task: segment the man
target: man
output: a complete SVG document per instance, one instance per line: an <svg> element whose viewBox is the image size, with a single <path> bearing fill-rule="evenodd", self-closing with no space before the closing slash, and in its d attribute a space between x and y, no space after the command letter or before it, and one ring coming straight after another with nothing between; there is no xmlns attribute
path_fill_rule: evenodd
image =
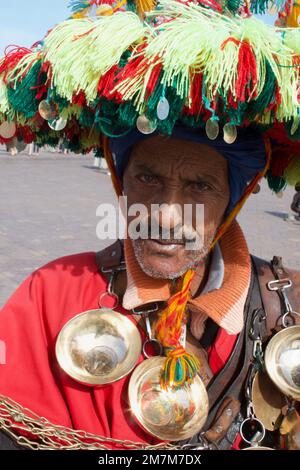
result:
<svg viewBox="0 0 300 470"><path fill-rule="evenodd" d="M300 182L299 182L295 185L295 189L296 193L293 198L293 200L291 206L291 210L296 213L296 216L294 216L294 219L299 220L300 214ZM292 219L292 216L291 217Z"/></svg>
<svg viewBox="0 0 300 470"><path fill-rule="evenodd" d="M128 199L128 205L139 202L148 206L163 201L166 205L160 220L160 227L169 226L175 228L178 216L178 206L204 204L205 218L204 246L199 252L187 251L183 240L151 239L130 241L133 250L127 248L126 259L127 272L121 271L115 281L114 293L127 304L127 315L132 309L150 303L149 288L152 284L151 294L164 300L166 280L177 279L193 265L197 265L196 275L191 286L192 297L187 310L189 324L186 337L186 350L199 358L201 363L200 374L206 385L223 369L234 348L238 334L243 329L245 304L249 289L252 268L247 245L238 223L234 222L211 253L209 248L214 236L222 222L231 197L229 179L228 160L212 147L206 144L175 138L167 139L158 135L145 139L134 146L123 177L124 192ZM1 337L7 347L7 361L1 372L1 394L14 400L55 424L86 431L107 438L153 443L153 439L141 430L128 411L126 393L128 377L110 385L93 390L77 383L60 369L55 356L55 341L62 327L75 315L97 308L100 294L106 291L106 280L98 270L95 253L84 253L56 260L32 274L16 292L4 307L1 314ZM140 325L140 331L143 332L143 320L136 315L135 319ZM106 250L107 255L114 255L114 246ZM154 323L162 308L152 318Z"/></svg>
<svg viewBox="0 0 300 470"><path fill-rule="evenodd" d="M129 211L133 204L142 204L148 214L139 220L140 227L151 227L151 209L154 205L158 237L133 237L129 231L132 215L128 214L128 237L99 253L84 253L55 260L32 274L5 305L1 313L0 337L6 346L6 359L0 379L0 424L5 442L8 435L25 447L54 449L129 448L172 448L173 441L183 448L225 448L264 444L279 449L280 438L277 427L268 431L264 442L265 426L258 409L254 416L251 392L256 372L262 365L264 347L284 314L298 322L297 313L283 310L277 294L266 289L266 283L284 275L295 282L288 295L294 311L299 307L299 275L285 270L276 258L271 268L261 260L251 259L244 236L235 219L237 214L262 177L267 174L270 187L284 180L290 159L274 167L269 136L264 135L266 123L277 118L283 133L283 121L297 116L297 105L290 99L290 109L279 107L281 96L294 96L294 75L290 66L296 58L287 57L287 67L279 70L279 59L270 65L269 42L261 53L270 78L267 92L265 85L266 77L255 54L256 29L248 43L238 21L234 25L236 37L228 29L227 19L199 7L170 3L163 14L161 10L149 17L149 29L142 27L135 15L123 13L99 19L92 29L90 20L70 21L54 29L46 39L44 53L20 51L5 58L0 69L5 71L6 89L9 105L15 113L19 132L24 133L24 121L17 122L20 113L40 143L55 142L54 131L68 138L70 147L86 151L92 148L103 149L117 194L127 196ZM100 308L95 333L86 325L76 329L76 322L91 318L90 312L101 307L114 309L109 317L137 325L139 335L130 343L126 353L141 352L134 365L110 380L119 356L127 357L116 341L118 326L110 322L105 332L110 341L89 349L103 329ZM143 369L142 379L150 373L148 343L153 346L151 354L162 356L159 380L149 391L148 402L133 406L131 384ZM201 388L201 404L192 401L185 407L186 395L195 385ZM221 34L210 43L201 30L207 25ZM198 412L201 416L187 436L181 434ZM195 215L197 206L204 207L204 224L199 223ZM187 223L181 218L186 206L192 206L192 215ZM188 242L199 239L203 241L192 250ZM81 357L79 343L87 347L87 354ZM21 100L33 93L26 109ZM82 369L92 380L88 383L81 377ZM161 428L170 430L167 438L162 438ZM88 44L88 53L84 62L81 53ZM183 56L181 40L188 38ZM159 35L150 33L157 23ZM101 61L92 62L100 50ZM281 81L282 69L289 79ZM170 391L173 401L164 401ZM5 120L5 131L13 125ZM145 344L141 351L137 337ZM244 429L250 421L250 434ZM148 426L142 423L147 414ZM66 348L72 352L66 359ZM192 42L190 32L197 35ZM288 31L284 41L289 44Z"/></svg>

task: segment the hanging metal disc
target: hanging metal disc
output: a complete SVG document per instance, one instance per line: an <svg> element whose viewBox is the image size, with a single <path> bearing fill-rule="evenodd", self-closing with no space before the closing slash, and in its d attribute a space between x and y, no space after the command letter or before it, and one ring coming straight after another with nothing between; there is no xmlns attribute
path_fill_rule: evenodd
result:
<svg viewBox="0 0 300 470"><path fill-rule="evenodd" d="M206 125L205 128L207 136L210 140L214 140L218 137L219 133L219 125L218 121L211 119L210 119L206 121Z"/></svg>
<svg viewBox="0 0 300 470"><path fill-rule="evenodd" d="M0 126L0 136L4 138L5 139L9 139L13 138L16 132L16 125L14 122L4 121Z"/></svg>
<svg viewBox="0 0 300 470"><path fill-rule="evenodd" d="M50 103L46 100L44 100L40 102L38 110L39 110L39 113L42 118L48 121L51 121L57 118L58 114L56 108Z"/></svg>
<svg viewBox="0 0 300 470"><path fill-rule="evenodd" d="M67 123L67 120L63 118L59 117L56 119L52 120L48 122L49 127L53 130L59 132L57 131L61 131L66 127Z"/></svg>
<svg viewBox="0 0 300 470"><path fill-rule="evenodd" d="M223 129L223 132L224 136L223 135L224 141L228 144L232 144L236 141L237 137L237 129L235 125L230 123L226 123Z"/></svg>
<svg viewBox="0 0 300 470"><path fill-rule="evenodd" d="M265 372L260 371L255 374L252 386L252 401L256 417L261 421L267 430L273 431L279 428L282 418L282 408L285 404L285 400L284 396L273 383Z"/></svg>
<svg viewBox="0 0 300 470"><path fill-rule="evenodd" d="M136 125L138 129L141 133L146 135L148 134L152 134L157 129L157 125L149 120L145 115L142 115L138 117Z"/></svg>
<svg viewBox="0 0 300 470"><path fill-rule="evenodd" d="M157 109L157 116L159 120L164 120L168 118L170 110L170 106L168 101L167 98L163 97L165 98L161 98L158 104Z"/></svg>

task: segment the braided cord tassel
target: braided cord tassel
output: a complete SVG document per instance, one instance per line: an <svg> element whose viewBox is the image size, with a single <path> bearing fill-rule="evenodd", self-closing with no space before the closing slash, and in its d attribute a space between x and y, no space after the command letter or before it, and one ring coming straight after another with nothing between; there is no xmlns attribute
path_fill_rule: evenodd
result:
<svg viewBox="0 0 300 470"><path fill-rule="evenodd" d="M163 390L171 387L176 389L191 383L197 374L200 367L200 362L195 356L187 353L185 349L180 343L181 330L185 320L185 309L190 296L190 287L194 274L194 270L189 270L185 275L183 279L183 283L181 291L176 294L170 299L166 308L162 313L159 319L154 326L156 337L164 347L167 356L163 367L161 373L160 385Z"/></svg>

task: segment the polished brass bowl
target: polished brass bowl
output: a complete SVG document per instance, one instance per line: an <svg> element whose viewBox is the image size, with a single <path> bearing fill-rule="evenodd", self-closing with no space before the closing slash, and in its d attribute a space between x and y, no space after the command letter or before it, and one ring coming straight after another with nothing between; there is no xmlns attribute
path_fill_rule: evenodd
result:
<svg viewBox="0 0 300 470"><path fill-rule="evenodd" d="M59 365L67 374L80 383L95 386L115 382L130 373L135 366L140 356L142 346L140 333L135 325L125 316L110 309L104 308L85 312L71 319L62 329L58 336L56 344L56 355Z"/></svg>
<svg viewBox="0 0 300 470"><path fill-rule="evenodd" d="M298 401L300 398L300 325L296 325L282 330L271 339L267 346L265 354L265 362L267 371L271 379L280 390L287 396Z"/></svg>
<svg viewBox="0 0 300 470"><path fill-rule="evenodd" d="M165 357L155 357L144 361L136 368L131 377L129 385L129 398L131 410L142 428L152 435L162 440L171 441L178 441L190 438L201 430L207 418L209 407L208 397L205 386L199 376L196 377L193 383L178 390L162 390L159 383L161 370L165 360Z"/></svg>
<svg viewBox="0 0 300 470"><path fill-rule="evenodd" d="M245 451L272 451L275 449L263 446L252 446L254 447L249 447L241 450Z"/></svg>

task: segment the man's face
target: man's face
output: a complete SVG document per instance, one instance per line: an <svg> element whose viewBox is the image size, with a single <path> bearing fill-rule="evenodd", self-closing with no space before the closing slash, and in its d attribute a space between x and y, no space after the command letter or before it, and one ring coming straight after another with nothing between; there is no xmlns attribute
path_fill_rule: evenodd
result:
<svg viewBox="0 0 300 470"><path fill-rule="evenodd" d="M226 159L211 147L200 143L159 136L154 136L139 143L134 146L123 180L124 192L127 197L128 206L138 203L146 206L149 218L143 220L142 224L150 225L151 206L163 204L161 212L156 212L152 220L156 221L160 229L160 237L151 237L151 232L148 239L142 239L132 240L134 250L136 258L144 272L153 277L165 279L171 279L179 277L195 264L205 260L216 231L221 223L229 201L228 167ZM197 233L204 242L195 249L190 249L191 245L187 243L188 236L193 238ZM196 205L203 205L204 211L204 224L196 223ZM192 215L188 224L184 224L183 215L186 207L192 208ZM178 240L177 229L182 229L182 238ZM164 231L170 229L170 234L166 240ZM128 217L128 222L132 222L132 217Z"/></svg>

